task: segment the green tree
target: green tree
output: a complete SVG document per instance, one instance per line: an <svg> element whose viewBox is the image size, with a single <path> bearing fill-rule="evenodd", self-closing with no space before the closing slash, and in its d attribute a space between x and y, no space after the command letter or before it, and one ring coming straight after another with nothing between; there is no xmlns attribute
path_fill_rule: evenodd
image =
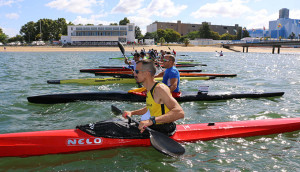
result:
<svg viewBox="0 0 300 172"><path fill-rule="evenodd" d="M116 23L110 23L110 25L115 26L119 25Z"/></svg>
<svg viewBox="0 0 300 172"><path fill-rule="evenodd" d="M178 42L183 43L184 43L184 39L187 39L185 38L189 39L186 35L185 36L181 36L179 40L178 41Z"/></svg>
<svg viewBox="0 0 300 172"><path fill-rule="evenodd" d="M209 27L208 23L204 22L200 28L199 30L199 34L200 38L211 38L211 31Z"/></svg>
<svg viewBox="0 0 300 172"><path fill-rule="evenodd" d="M199 38L199 32L197 31L194 31L190 32L186 35L184 36L191 40L196 40L194 39Z"/></svg>
<svg viewBox="0 0 300 172"><path fill-rule="evenodd" d="M143 36L141 32L140 27L136 26L135 27L135 38L139 40L143 39Z"/></svg>
<svg viewBox="0 0 300 172"><path fill-rule="evenodd" d="M293 32L289 35L288 39L294 39L295 37L295 33Z"/></svg>
<svg viewBox="0 0 300 172"><path fill-rule="evenodd" d="M223 40L232 40L236 39L236 36L234 35L228 34L230 33L224 33L226 34L222 34L220 39Z"/></svg>
<svg viewBox="0 0 300 172"><path fill-rule="evenodd" d="M67 24L65 19L63 18L58 18L57 20L47 19L41 19L36 22L31 21L21 27L20 33L24 38L26 42L30 42L36 40L41 39L45 41L54 40L59 40L62 34L63 35L67 35ZM69 25L73 25L73 23L69 22Z"/></svg>
<svg viewBox="0 0 300 172"><path fill-rule="evenodd" d="M119 25L128 25L126 24L131 22L130 21L126 16L124 19L119 21Z"/></svg>
<svg viewBox="0 0 300 172"><path fill-rule="evenodd" d="M165 32L165 37L164 37L166 42L178 42L178 41L181 36L179 33L172 29L166 29Z"/></svg>
<svg viewBox="0 0 300 172"><path fill-rule="evenodd" d="M183 41L186 47L187 46L188 46L190 42L191 41L187 38L186 37Z"/></svg>
<svg viewBox="0 0 300 172"><path fill-rule="evenodd" d="M246 37L250 37L250 35L245 26L243 29L239 29L237 33L237 39L241 39Z"/></svg>
<svg viewBox="0 0 300 172"><path fill-rule="evenodd" d="M166 37L166 33L165 30L161 29L159 29L155 32L157 32L158 38L159 39L163 37Z"/></svg>
<svg viewBox="0 0 300 172"><path fill-rule="evenodd" d="M52 39L57 40L59 40L60 39L62 35L67 35L67 28L68 24L67 24L65 19L63 18L58 18L58 19L53 21L52 23L51 21L50 32Z"/></svg>
<svg viewBox="0 0 300 172"><path fill-rule="evenodd" d="M165 40L162 36L159 40L159 41L162 46L165 42Z"/></svg>
<svg viewBox="0 0 300 172"><path fill-rule="evenodd" d="M8 37L3 31L1 27L0 29L0 42L5 43L6 43L6 41Z"/></svg>
<svg viewBox="0 0 300 172"><path fill-rule="evenodd" d="M211 31L211 39L216 40L220 40L221 37L220 36L218 32Z"/></svg>
<svg viewBox="0 0 300 172"><path fill-rule="evenodd" d="M32 21L29 22L21 27L20 32L20 33L24 38L25 41L28 42L34 41L36 36L38 33L35 23Z"/></svg>
<svg viewBox="0 0 300 172"><path fill-rule="evenodd" d="M237 31L236 36L237 41L238 40L242 39L242 28L239 28Z"/></svg>
<svg viewBox="0 0 300 172"><path fill-rule="evenodd" d="M157 42L158 41L158 37L157 32L147 32L144 37L144 39L153 39Z"/></svg>
<svg viewBox="0 0 300 172"><path fill-rule="evenodd" d="M18 41L22 43L23 43L24 39L21 35L17 35L14 37L12 37L8 39L8 42L14 42Z"/></svg>

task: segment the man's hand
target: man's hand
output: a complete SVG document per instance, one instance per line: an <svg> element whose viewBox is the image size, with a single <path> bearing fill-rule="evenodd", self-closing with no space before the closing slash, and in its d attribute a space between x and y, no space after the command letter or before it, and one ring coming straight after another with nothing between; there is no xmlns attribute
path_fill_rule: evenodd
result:
<svg viewBox="0 0 300 172"><path fill-rule="evenodd" d="M126 120L128 115L130 118L132 114L131 115L131 111L124 111L122 115Z"/></svg>
<svg viewBox="0 0 300 172"><path fill-rule="evenodd" d="M143 133L147 126L148 127L154 124L153 123L150 119L149 119L150 120L140 121L139 127L138 127L141 133Z"/></svg>

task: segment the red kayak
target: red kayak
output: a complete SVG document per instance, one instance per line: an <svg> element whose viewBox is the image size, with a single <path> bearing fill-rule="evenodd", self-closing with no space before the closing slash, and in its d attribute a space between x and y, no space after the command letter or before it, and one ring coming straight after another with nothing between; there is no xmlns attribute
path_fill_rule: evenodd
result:
<svg viewBox="0 0 300 172"><path fill-rule="evenodd" d="M71 153L83 151L107 149L119 147L129 147L150 146L150 139L133 139L113 138L95 137L84 132L79 129L66 129L64 130L60 130L40 131L16 133L0 134L0 156L3 157L15 156L22 157L51 154L67 153ZM221 138L228 138L247 137L289 132L300 130L300 118L283 118L281 119L253 120L249 121L224 122L212 123L193 124L177 125L177 131L171 138L179 142L192 142L202 140L209 140Z"/></svg>
<svg viewBox="0 0 300 172"><path fill-rule="evenodd" d="M81 69L80 72L94 73L99 72L109 72L124 71L132 71L132 69L126 68L106 68L102 69ZM193 70L179 70L179 72L202 72L202 70L194 69L196 70L191 69Z"/></svg>
<svg viewBox="0 0 300 172"><path fill-rule="evenodd" d="M224 77L234 77L238 75L236 74L220 74L204 73L194 73L180 72L180 76L183 77L192 77L207 76ZM109 72L95 72L95 75L110 76L114 76L118 75L122 77L122 75L131 75L134 73L131 71L111 71Z"/></svg>

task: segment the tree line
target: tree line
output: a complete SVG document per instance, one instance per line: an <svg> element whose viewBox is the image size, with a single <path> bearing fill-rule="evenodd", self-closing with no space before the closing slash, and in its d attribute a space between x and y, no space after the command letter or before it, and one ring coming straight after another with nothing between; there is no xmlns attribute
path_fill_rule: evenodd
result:
<svg viewBox="0 0 300 172"><path fill-rule="evenodd" d="M0 27L0 42L6 43L19 41L22 42L26 42L31 43L29 42L40 40L47 41L60 40L62 35L67 35L67 25L75 25L70 22L68 24L64 18L58 18L57 20L47 19L41 19L36 22L31 21L22 26L20 30L20 34L10 38L3 32ZM197 31L191 32L184 36L182 36L176 31L172 29L164 29L166 30L159 29L155 32L147 32L144 36L141 32L140 28L137 26L135 26L135 38L139 40L146 39L153 39L157 42L184 42L185 39L193 40L197 38L201 38L219 40L236 40L240 39L244 37L249 37L249 33L246 28L238 30L236 35L232 35L227 33L220 35L216 32L210 30L208 23L204 23L201 28ZM131 21L126 17L119 21L119 25L125 25ZM110 25L118 25L118 23L110 23ZM94 25L92 24L86 24L89 25Z"/></svg>
<svg viewBox="0 0 300 172"><path fill-rule="evenodd" d="M159 29L155 32L147 32L144 37L144 39L155 39L156 42L185 42L183 41L187 39L190 40L194 40L198 38L203 39L224 40L239 40L245 37L249 37L249 33L246 29L246 28L241 29L241 28L236 31L236 35L228 34L230 33L225 33L221 35L219 35L219 33L212 31L209 27L208 23L204 23L200 28L198 31L189 32L187 35L182 36L177 32L172 29L167 29L165 30Z"/></svg>

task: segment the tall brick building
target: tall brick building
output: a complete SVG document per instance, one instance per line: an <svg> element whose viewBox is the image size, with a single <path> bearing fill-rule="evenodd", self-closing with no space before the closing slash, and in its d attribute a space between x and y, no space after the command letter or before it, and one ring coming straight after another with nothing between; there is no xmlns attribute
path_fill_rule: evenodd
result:
<svg viewBox="0 0 300 172"><path fill-rule="evenodd" d="M177 23L161 22L157 22L157 21L147 26L147 32L154 32L158 30L158 29L162 29L164 30L168 28L176 31L182 35L180 36L183 36L193 31L199 31L200 28L204 22L201 24L197 24L183 23L182 24L180 20L178 20ZM208 23L211 30L217 32L221 35L227 32L230 34L235 35L238 29L241 29L238 24L235 24L235 26L214 25L211 25L211 23L207 22L206 22L207 23Z"/></svg>

